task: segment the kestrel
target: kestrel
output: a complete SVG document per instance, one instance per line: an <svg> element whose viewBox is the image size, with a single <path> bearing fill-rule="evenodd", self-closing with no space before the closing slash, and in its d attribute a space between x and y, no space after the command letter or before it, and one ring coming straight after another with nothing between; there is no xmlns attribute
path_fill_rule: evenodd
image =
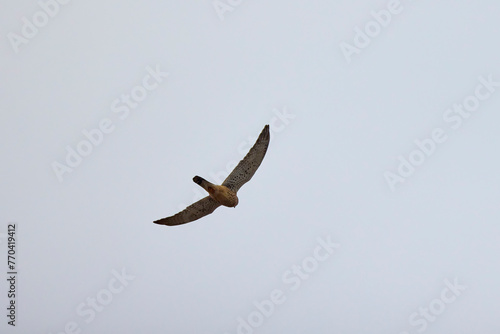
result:
<svg viewBox="0 0 500 334"><path fill-rule="evenodd" d="M193 181L206 190L210 195L192 204L182 211L172 216L155 221L153 223L171 226L179 225L191 222L212 213L215 209L221 205L229 207L236 207L238 203L237 192L243 185L251 179L260 165L266 153L270 140L269 125L266 125L260 134L256 142L246 155L223 182L221 186L213 184L199 176L194 176Z"/></svg>

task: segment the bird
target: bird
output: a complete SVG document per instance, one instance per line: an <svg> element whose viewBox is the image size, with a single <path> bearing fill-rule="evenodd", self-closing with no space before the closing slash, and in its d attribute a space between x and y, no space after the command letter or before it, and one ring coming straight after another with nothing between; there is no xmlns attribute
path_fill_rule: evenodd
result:
<svg viewBox="0 0 500 334"><path fill-rule="evenodd" d="M207 191L209 195L190 205L182 211L172 216L164 218L154 221L155 224L171 226L175 226L192 222L212 213L218 206L235 207L239 204L237 193L240 188L251 179L261 164L269 146L270 138L269 125L266 124L255 143L244 158L238 164L222 183L221 185L217 185L210 182L199 176L194 176L193 181Z"/></svg>

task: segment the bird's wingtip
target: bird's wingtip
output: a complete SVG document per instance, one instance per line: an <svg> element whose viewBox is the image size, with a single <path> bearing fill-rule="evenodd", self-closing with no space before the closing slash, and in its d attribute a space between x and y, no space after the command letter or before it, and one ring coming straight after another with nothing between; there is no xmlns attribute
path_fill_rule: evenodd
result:
<svg viewBox="0 0 500 334"><path fill-rule="evenodd" d="M270 131L269 124L266 124L259 137L264 138L268 138L270 133Z"/></svg>
<svg viewBox="0 0 500 334"><path fill-rule="evenodd" d="M153 221L154 224L168 226L172 226L169 223L167 218L162 218L164 219L161 219Z"/></svg>

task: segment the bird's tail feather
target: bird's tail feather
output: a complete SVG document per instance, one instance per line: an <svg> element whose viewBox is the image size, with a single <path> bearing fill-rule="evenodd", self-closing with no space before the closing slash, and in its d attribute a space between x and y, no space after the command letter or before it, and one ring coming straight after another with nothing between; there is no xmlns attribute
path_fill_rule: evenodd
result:
<svg viewBox="0 0 500 334"><path fill-rule="evenodd" d="M195 176L193 179L194 182L199 185L202 185L203 182L207 182L206 180L199 176Z"/></svg>
<svg viewBox="0 0 500 334"><path fill-rule="evenodd" d="M193 181L199 185L207 191L207 192L212 193L215 185L211 183L203 178L198 176L193 177Z"/></svg>

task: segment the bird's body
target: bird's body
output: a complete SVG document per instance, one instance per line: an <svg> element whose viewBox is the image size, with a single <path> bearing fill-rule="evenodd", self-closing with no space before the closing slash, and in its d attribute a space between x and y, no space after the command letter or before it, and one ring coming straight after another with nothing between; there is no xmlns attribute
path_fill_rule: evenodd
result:
<svg viewBox="0 0 500 334"><path fill-rule="evenodd" d="M217 201L221 205L229 207L235 207L238 203L238 198L235 192L231 190L227 187L223 185L217 185L213 184L202 178L196 175L193 179L194 182L198 184L208 192L210 197Z"/></svg>
<svg viewBox="0 0 500 334"><path fill-rule="evenodd" d="M194 176L193 181L205 189L210 195L194 203L175 215L155 221L153 223L165 225L173 226L187 223L198 219L213 212L218 207L221 205L228 207L236 207L239 201L237 195L237 193L241 186L251 179L260 165L266 153L270 140L269 125L266 125L259 136L255 144L224 181L221 185L217 185L213 184L199 176Z"/></svg>

